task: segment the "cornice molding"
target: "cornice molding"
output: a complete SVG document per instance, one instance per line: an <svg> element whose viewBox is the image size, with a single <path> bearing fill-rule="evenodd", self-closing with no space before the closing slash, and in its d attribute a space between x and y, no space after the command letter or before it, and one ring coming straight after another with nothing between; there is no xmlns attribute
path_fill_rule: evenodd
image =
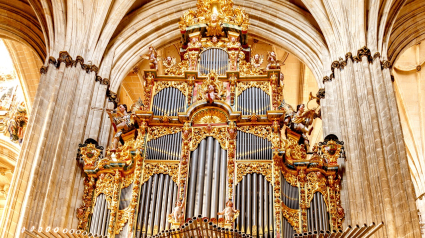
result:
<svg viewBox="0 0 425 238"><path fill-rule="evenodd" d="M46 74L50 65L52 65L56 68L59 68L61 63L64 63L66 67L77 67L78 63L80 65L82 70L86 71L86 73L89 73L94 72L95 74L95 81L100 83L100 84L108 86L107 93L108 100L115 103L117 102L117 94L109 90L110 79L106 78L102 78L102 77L98 75L99 69L99 67L95 65L89 64L84 64L84 60L85 61L83 57L78 55L74 61L67 51L61 51L58 58L54 58L53 56L50 56L48 61L48 65L44 66L44 64L40 69L40 73L42 74Z"/></svg>
<svg viewBox="0 0 425 238"><path fill-rule="evenodd" d="M342 69L346 66L349 59L354 62L361 62L363 57L367 58L369 63L372 63L373 60L381 58L381 54L379 52L375 52L372 57L372 55L370 49L369 49L365 46L362 47L362 48L357 51L357 55L353 56L352 52L347 52L345 55L345 61L343 58L339 58L339 60L332 61L331 68L332 73L328 76L323 77L323 83L333 81L331 80L335 78L335 69ZM381 60L381 70L385 69L390 68L392 67L391 62L387 60L383 60L382 62Z"/></svg>

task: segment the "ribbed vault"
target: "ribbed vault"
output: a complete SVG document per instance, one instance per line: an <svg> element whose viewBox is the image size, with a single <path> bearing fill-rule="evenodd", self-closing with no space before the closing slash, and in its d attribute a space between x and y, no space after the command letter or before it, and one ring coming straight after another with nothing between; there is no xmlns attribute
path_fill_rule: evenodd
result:
<svg viewBox="0 0 425 238"><path fill-rule="evenodd" d="M37 7L38 4L34 3L31 4L26 1L14 1L0 0L0 38L8 39L17 41L30 47L35 51L40 60L44 61L47 52L45 43L45 39L43 35L43 29L39 21L43 19L38 19L32 7Z"/></svg>
<svg viewBox="0 0 425 238"><path fill-rule="evenodd" d="M180 35L177 23L180 17L185 11L195 8L196 1L156 1L152 1L127 16L119 26L123 28L110 43L101 67L101 75L111 78L111 90L116 91L123 79L137 63L141 60L140 56L146 53L150 45L160 48L171 42L178 40ZM310 68L317 79L323 78L322 68L327 64L322 62L322 55L328 55L327 46L311 15L297 6L289 2L255 1L235 1L235 5L243 6L251 17L249 31L250 33L285 49L296 56ZM110 76L106 75L109 68L113 69ZM321 80L318 80L318 85L322 84Z"/></svg>
<svg viewBox="0 0 425 238"><path fill-rule="evenodd" d="M388 59L394 64L404 51L406 51L410 47L424 40L425 38L425 1L419 0L411 0L406 3L401 10L394 24L393 29L389 38L388 49Z"/></svg>

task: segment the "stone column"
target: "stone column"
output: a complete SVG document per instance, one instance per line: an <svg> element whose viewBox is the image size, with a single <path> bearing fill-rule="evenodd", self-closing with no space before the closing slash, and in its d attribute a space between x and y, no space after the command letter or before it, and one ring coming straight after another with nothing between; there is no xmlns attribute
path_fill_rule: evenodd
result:
<svg viewBox="0 0 425 238"><path fill-rule="evenodd" d="M350 225L384 221L385 226L375 234L375 237L420 237L419 221L414 200L415 196L412 183L408 169L406 152L404 146L396 100L389 70L381 68L381 57L375 53L373 60L368 49L364 48L359 51L357 56L351 57L351 53L347 55L347 59L333 62L333 74L330 81L325 82L326 96L323 106L323 111L327 112L324 121L324 133L340 133L341 139L345 142L346 156L346 165L342 192L346 192L346 196L342 196L343 203L349 204L349 211L346 207L346 219L350 219ZM327 113L333 111L337 112L334 114ZM335 123L338 119L340 123Z"/></svg>

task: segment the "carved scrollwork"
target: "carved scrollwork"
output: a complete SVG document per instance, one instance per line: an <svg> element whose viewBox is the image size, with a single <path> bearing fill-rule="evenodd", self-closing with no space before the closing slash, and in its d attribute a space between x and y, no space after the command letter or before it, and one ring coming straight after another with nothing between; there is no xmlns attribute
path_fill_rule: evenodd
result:
<svg viewBox="0 0 425 238"><path fill-rule="evenodd" d="M236 184L238 184L243 178L246 174L256 173L264 175L266 180L269 182L272 182L272 164L270 163L237 163L237 179Z"/></svg>
<svg viewBox="0 0 425 238"><path fill-rule="evenodd" d="M144 167L144 171L143 175L142 184L149 180L150 177L154 174L168 174L172 179L176 184L178 182L178 178L179 172L178 174L179 168L179 164L177 163L146 163Z"/></svg>
<svg viewBox="0 0 425 238"><path fill-rule="evenodd" d="M141 183L140 180L142 173L143 166L143 162L144 158L141 155L141 153L138 153L136 157L136 168L134 174L134 178L132 196L131 201L129 207L129 213L134 215L136 211L136 207L138 203L138 199L140 188ZM131 232L133 228L134 216L129 216L129 228Z"/></svg>
<svg viewBox="0 0 425 238"><path fill-rule="evenodd" d="M269 140L274 148L278 148L279 146L280 141L279 137L276 133L272 133L272 127L270 126L242 126L238 127L238 130L255 135L261 137L261 138Z"/></svg>
<svg viewBox="0 0 425 238"><path fill-rule="evenodd" d="M282 202L281 204L282 214L291 225L293 227L296 229L299 229L299 210L297 209L292 209L288 207Z"/></svg>
<svg viewBox="0 0 425 238"><path fill-rule="evenodd" d="M270 83L267 81L259 81L261 82L255 81L252 81L248 82L241 82L237 83L237 95L235 96L238 96L244 91L249 88L255 87L260 89L266 93L266 94L270 95Z"/></svg>
<svg viewBox="0 0 425 238"><path fill-rule="evenodd" d="M181 127L171 127L157 126L153 126L148 128L148 133L147 140L146 142L159 138L166 135L173 134L180 132L182 131Z"/></svg>
<svg viewBox="0 0 425 238"><path fill-rule="evenodd" d="M155 83L155 90L154 88L155 93L154 96L158 93L163 89L171 87L175 88L181 91L183 95L184 95L187 97L189 92L187 83L185 82L164 81L160 81Z"/></svg>
<svg viewBox="0 0 425 238"><path fill-rule="evenodd" d="M319 172L311 172L307 174L306 192L306 203L305 201L306 208L310 207L310 204L313 198L314 194L314 193L319 192L326 197L327 193L326 184L326 177ZM328 200L324 199L327 206L329 207Z"/></svg>
<svg viewBox="0 0 425 238"><path fill-rule="evenodd" d="M192 140L190 145L190 149L191 151L195 150L200 142L205 138L209 136L211 136L218 140L220 144L223 149L227 149L227 128L225 127L212 127L211 125L207 125L209 126L197 128L193 128L192 132L193 134L192 136Z"/></svg>
<svg viewBox="0 0 425 238"><path fill-rule="evenodd" d="M192 122L198 124L221 123L225 123L228 121L228 117L226 113L223 111L218 109L212 108L206 108L208 109L201 110L195 113L192 118Z"/></svg>
<svg viewBox="0 0 425 238"><path fill-rule="evenodd" d="M98 148L97 149L95 144L88 144L87 146L83 147L80 148L80 150L81 158L83 159L85 168L86 167L94 167L95 163L99 158L101 154L102 150Z"/></svg>
<svg viewBox="0 0 425 238"><path fill-rule="evenodd" d="M81 206L77 209L77 217L79 220L78 227L76 228L83 230L87 228L89 214L90 214L93 203L93 196L94 186L95 182L93 177L86 177L84 180L84 190L82 202L83 202Z"/></svg>
<svg viewBox="0 0 425 238"><path fill-rule="evenodd" d="M124 177L123 182L121 189L129 187L134 180L134 173L132 173Z"/></svg>
<svg viewBox="0 0 425 238"><path fill-rule="evenodd" d="M117 217L117 221L116 225L115 232L116 235L120 233L124 227L125 224L129 219L131 215L130 211L131 211L130 207L125 208L127 209L122 210L118 210Z"/></svg>
<svg viewBox="0 0 425 238"><path fill-rule="evenodd" d="M96 183L96 189L94 195L93 204L96 204L96 200L98 196L102 193L105 194L106 201L108 202L108 208L111 209L112 200L114 184L114 175L109 173L102 173Z"/></svg>

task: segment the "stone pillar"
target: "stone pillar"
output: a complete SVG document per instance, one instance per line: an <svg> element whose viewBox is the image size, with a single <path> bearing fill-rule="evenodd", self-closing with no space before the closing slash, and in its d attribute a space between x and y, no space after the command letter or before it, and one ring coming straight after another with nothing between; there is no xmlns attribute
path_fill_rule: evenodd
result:
<svg viewBox="0 0 425 238"><path fill-rule="evenodd" d="M58 63L52 56L46 73L41 75L39 89L36 94L24 141L11 185L10 194L6 202L6 208L0 225L1 237L19 237L22 227L30 228L31 226L74 227L79 223L74 213L81 202L83 187L83 177L75 159L78 146L84 139L84 133L88 122L89 112L93 112L92 104L104 108L106 87L96 80L97 67L82 64L82 62L73 61L67 53L58 58ZM90 119L99 121L100 115L93 115Z"/></svg>
<svg viewBox="0 0 425 238"><path fill-rule="evenodd" d="M407 158L401 131L401 126L393 87L388 69L382 69L380 56L376 55L372 58L368 50L364 48L358 52L358 56L352 57L349 53L346 60L335 61L332 66L333 74L331 81L325 82L326 96L323 111L328 112L336 111L335 115L327 113L324 122L325 133L340 133L341 139L345 142L346 156L346 165L342 192L346 193L343 203L349 204L349 210L346 206L346 219L350 219L350 225L384 221L384 228L379 230L374 237L420 237L419 221L414 199L415 195L407 163ZM332 116L337 118L328 118Z"/></svg>

